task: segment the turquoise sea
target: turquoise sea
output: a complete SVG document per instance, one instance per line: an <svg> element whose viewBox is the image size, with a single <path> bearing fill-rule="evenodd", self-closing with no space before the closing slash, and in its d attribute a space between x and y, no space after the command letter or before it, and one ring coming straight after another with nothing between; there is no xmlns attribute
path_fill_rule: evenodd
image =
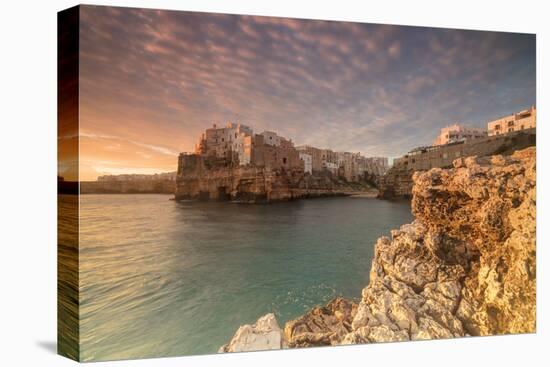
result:
<svg viewBox="0 0 550 367"><path fill-rule="evenodd" d="M410 202L345 197L303 200L265 205L205 202L174 202L169 195L83 195L80 199L80 287L81 352L83 360L104 360L215 353L221 345L228 342L240 324L251 323L268 312L275 312L281 326L316 305L324 304L336 295L358 299L362 288L367 285L374 244L380 235L389 235L390 230L411 221Z"/></svg>

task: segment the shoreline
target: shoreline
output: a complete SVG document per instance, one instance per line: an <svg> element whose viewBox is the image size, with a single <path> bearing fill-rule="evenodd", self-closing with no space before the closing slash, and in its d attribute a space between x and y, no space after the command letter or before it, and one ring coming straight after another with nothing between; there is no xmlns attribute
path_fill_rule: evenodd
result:
<svg viewBox="0 0 550 367"><path fill-rule="evenodd" d="M376 190L369 191L351 192L347 192L347 193L350 197L357 198L378 198L379 192L379 190L375 189Z"/></svg>
<svg viewBox="0 0 550 367"><path fill-rule="evenodd" d="M377 198L378 194L378 191L345 191L319 190L303 192L306 190L293 190L289 196L275 197L267 197L267 195L257 195L253 194L249 195L244 195L235 198L229 197L221 199L197 196L191 197L188 195L177 195L176 193L174 200L179 201L223 202L253 204L268 204L301 200L326 198L341 197L370 198Z"/></svg>
<svg viewBox="0 0 550 367"><path fill-rule="evenodd" d="M339 192L332 192L311 194L307 194L303 196L286 199L268 201L268 202L263 201L245 200L216 200L212 199L206 200L202 200L198 198L191 199L185 198L177 199L174 197L176 193L158 192L123 192L111 191L91 192L69 193L59 192L58 195L65 195L69 194L78 195L163 195L172 196L172 200L176 201L199 202L218 202L241 203L251 204L258 203L258 204L265 203L273 203L293 201L305 199L314 199L339 197L362 198L371 198L385 200L378 197L378 190L374 191L361 191L355 192L351 191Z"/></svg>

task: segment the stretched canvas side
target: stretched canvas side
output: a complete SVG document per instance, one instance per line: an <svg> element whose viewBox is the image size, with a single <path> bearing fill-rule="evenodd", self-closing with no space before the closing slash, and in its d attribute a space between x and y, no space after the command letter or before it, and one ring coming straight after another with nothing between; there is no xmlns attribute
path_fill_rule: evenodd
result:
<svg viewBox="0 0 550 367"><path fill-rule="evenodd" d="M58 294L58 354L78 361L80 354L79 341L79 234L79 172L78 168L79 156L79 104L79 85L78 81L79 69L79 14L80 8L77 6L58 13L58 179L58 282L57 286Z"/></svg>

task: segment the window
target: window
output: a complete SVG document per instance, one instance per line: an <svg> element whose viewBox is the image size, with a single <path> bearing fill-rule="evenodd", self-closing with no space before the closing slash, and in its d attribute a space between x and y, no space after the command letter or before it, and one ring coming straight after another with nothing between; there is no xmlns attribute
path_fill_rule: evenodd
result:
<svg viewBox="0 0 550 367"><path fill-rule="evenodd" d="M285 158L287 157L283 158L283 164L286 164L287 162L287 158Z"/></svg>
<svg viewBox="0 0 550 367"><path fill-rule="evenodd" d="M521 125L520 128L523 129L525 128L524 125Z"/></svg>
<svg viewBox="0 0 550 367"><path fill-rule="evenodd" d="M509 126L514 126L514 121L508 121L508 126L511 127Z"/></svg>
<svg viewBox="0 0 550 367"><path fill-rule="evenodd" d="M222 138L222 142L224 142L224 138Z"/></svg>
<svg viewBox="0 0 550 367"><path fill-rule="evenodd" d="M513 132L514 130L514 128L512 127L508 129L508 132Z"/></svg>
<svg viewBox="0 0 550 367"><path fill-rule="evenodd" d="M500 130L501 128L500 124L496 124L498 125L495 125L495 130Z"/></svg>

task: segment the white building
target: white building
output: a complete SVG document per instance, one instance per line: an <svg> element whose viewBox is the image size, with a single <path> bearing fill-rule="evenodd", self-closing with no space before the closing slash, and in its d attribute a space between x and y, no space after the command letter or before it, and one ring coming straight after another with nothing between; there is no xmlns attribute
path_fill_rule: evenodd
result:
<svg viewBox="0 0 550 367"><path fill-rule="evenodd" d="M219 127L215 124L204 132L195 148L196 153L212 156L220 157L237 156L240 165L244 165L250 163L250 149L247 150L247 143L250 144L253 132L251 128L245 125L237 124L229 122L225 127Z"/></svg>
<svg viewBox="0 0 550 367"><path fill-rule="evenodd" d="M323 168L327 169L329 171L334 174L338 174L338 169L339 167L337 163L330 162L326 161L328 162L323 162Z"/></svg>
<svg viewBox="0 0 550 367"><path fill-rule="evenodd" d="M487 131L483 129L479 128L470 127L458 124L455 124L445 127L440 130L440 133L434 141L433 144L434 146L441 145L468 140L471 139L483 138L487 136Z"/></svg>
<svg viewBox="0 0 550 367"><path fill-rule="evenodd" d="M511 132L523 130L525 129L536 128L536 109L533 105L529 109L523 110L519 112L508 115L492 121L489 121L487 125L488 127L488 135L492 136L504 134Z"/></svg>
<svg viewBox="0 0 550 367"><path fill-rule="evenodd" d="M311 155L306 153L300 152L299 155L300 159L304 162L304 172L307 173L312 173L312 157Z"/></svg>

